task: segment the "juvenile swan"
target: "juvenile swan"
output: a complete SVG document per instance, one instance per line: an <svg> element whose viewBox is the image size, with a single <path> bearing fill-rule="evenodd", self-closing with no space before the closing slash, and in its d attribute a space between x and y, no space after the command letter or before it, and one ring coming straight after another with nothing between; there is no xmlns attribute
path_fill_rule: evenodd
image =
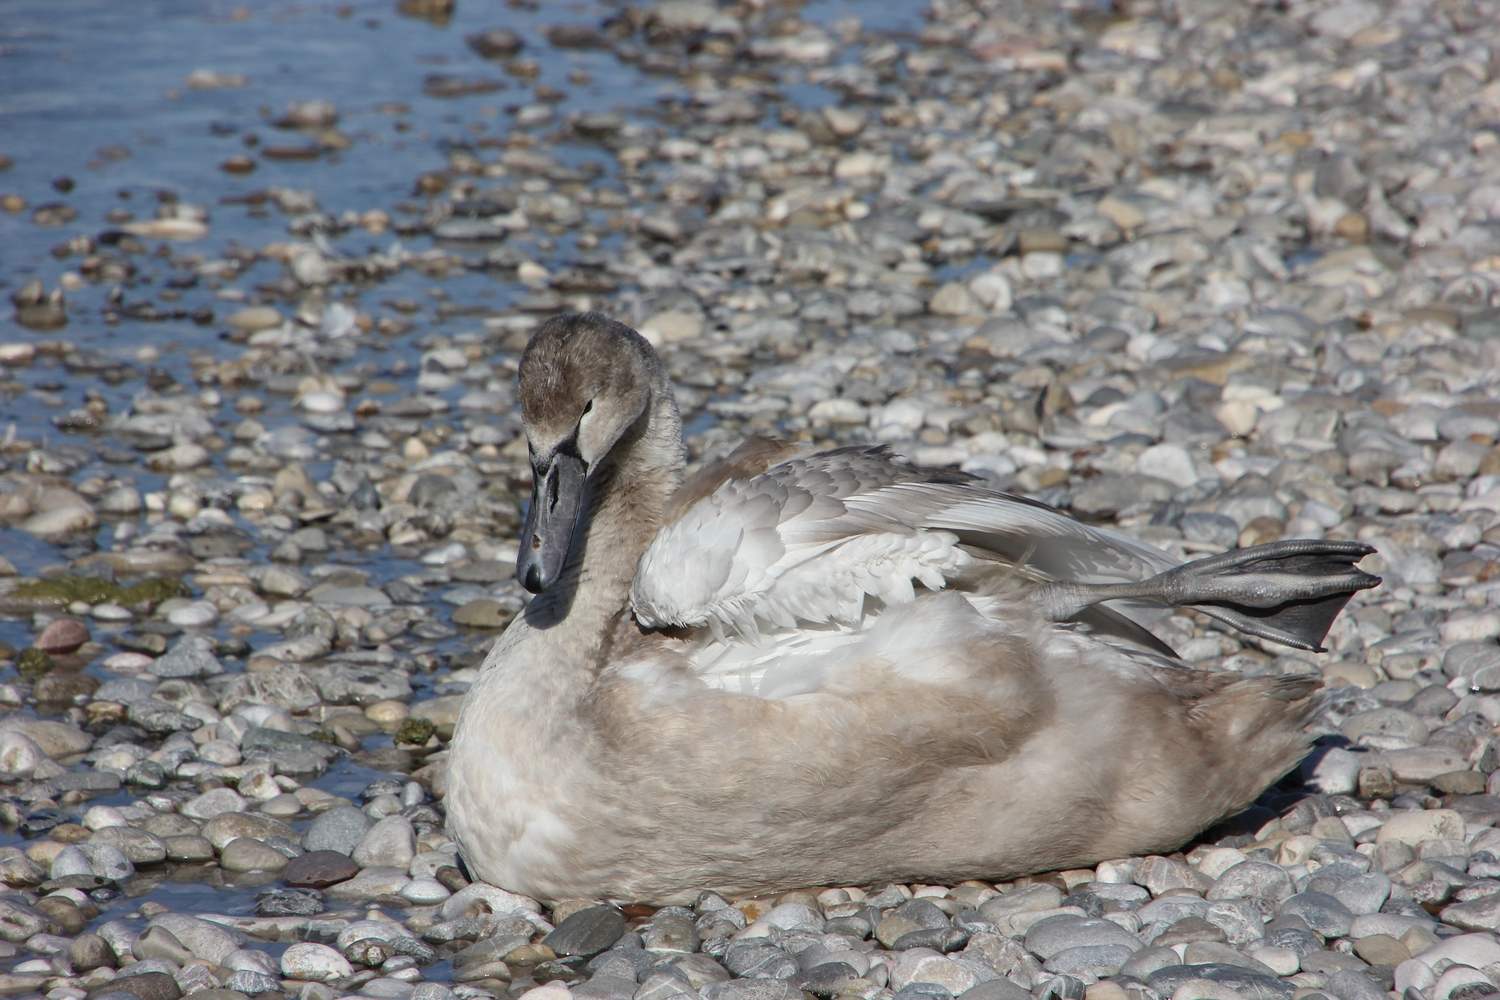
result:
<svg viewBox="0 0 1500 1000"><path fill-rule="evenodd" d="M596 898L663 903L689 901L705 887L734 894L810 885L1003 878L1170 848L1245 806L1300 759L1309 747L1302 728L1317 680L1199 672L1176 665L1172 651L1126 615L1146 604L1193 607L1257 636L1314 649L1353 592L1379 582L1351 565L1371 549L1352 542L1288 541L1181 565L1163 552L954 473L911 468L870 447L809 454L783 443L755 439L685 483L680 417L663 363L641 335L599 314L555 317L537 331L520 361L520 400L535 481L516 571L535 598L497 642L464 704L451 748L447 803L451 830L475 876L540 899Z"/></svg>

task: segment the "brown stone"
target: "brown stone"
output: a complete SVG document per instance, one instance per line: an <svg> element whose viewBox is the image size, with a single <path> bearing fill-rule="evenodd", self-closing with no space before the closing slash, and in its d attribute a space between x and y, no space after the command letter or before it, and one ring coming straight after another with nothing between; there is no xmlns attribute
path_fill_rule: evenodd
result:
<svg viewBox="0 0 1500 1000"><path fill-rule="evenodd" d="M1368 240L1370 224L1365 216L1359 213L1349 213L1340 218L1334 227L1338 234L1351 242L1362 243Z"/></svg>
<svg viewBox="0 0 1500 1000"><path fill-rule="evenodd" d="M97 968L115 966L116 958L112 949L103 938L95 934L84 934L75 939L68 948L69 959L76 973L85 973Z"/></svg>
<svg viewBox="0 0 1500 1000"><path fill-rule="evenodd" d="M63 672L59 670L41 677L35 682L33 693L37 702L72 702L76 697L92 695L100 685L100 680L88 674Z"/></svg>
<svg viewBox="0 0 1500 1000"><path fill-rule="evenodd" d="M290 886L322 889L334 884L348 880L359 872L360 867L347 856L335 851L322 850L309 852L289 861L283 873L283 881Z"/></svg>
<svg viewBox="0 0 1500 1000"><path fill-rule="evenodd" d="M42 898L35 905L36 909L46 914L58 923L69 936L82 933L86 923L85 915L69 900L62 897L55 896Z"/></svg>
<svg viewBox="0 0 1500 1000"><path fill-rule="evenodd" d="M65 844L81 843L86 842L92 838L93 832L76 823L63 823L53 828L50 832L51 838Z"/></svg>
<svg viewBox="0 0 1500 1000"><path fill-rule="evenodd" d="M1469 770L1458 770L1437 775L1431 782L1433 788L1446 795L1477 795L1485 792L1485 776L1481 773Z"/></svg>
<svg viewBox="0 0 1500 1000"><path fill-rule="evenodd" d="M409 774L413 769L415 763L412 755L408 750L392 747L387 747L357 752L353 756L354 762L362 766L387 772Z"/></svg>
<svg viewBox="0 0 1500 1000"><path fill-rule="evenodd" d="M1411 957L1409 950L1402 942L1388 935L1378 934L1358 939L1353 943L1354 951L1359 957L1373 965L1384 965L1393 966L1398 965Z"/></svg>
<svg viewBox="0 0 1500 1000"><path fill-rule="evenodd" d="M478 599L469 602L458 608L452 614L452 620L455 624L475 628L502 628L508 625L515 615L494 600Z"/></svg>
<svg viewBox="0 0 1500 1000"><path fill-rule="evenodd" d="M93 1000L104 993L121 992L132 994L140 1000L178 1000L182 995L181 990L172 976L161 972L149 972L136 975L122 977L100 984L89 991L85 1000Z"/></svg>
<svg viewBox="0 0 1500 1000"><path fill-rule="evenodd" d="M1066 253L1068 249L1068 240L1057 230L1045 228L1024 228L1019 231L1017 238L1019 251L1023 254L1035 252L1043 252Z"/></svg>
<svg viewBox="0 0 1500 1000"><path fill-rule="evenodd" d="M1199 942L1223 942L1227 940L1225 933L1222 929L1197 916L1189 916L1178 920L1165 929L1152 944L1158 947L1169 947Z"/></svg>
<svg viewBox="0 0 1500 1000"><path fill-rule="evenodd" d="M53 655L74 652L91 638L90 630L82 621L69 618L61 618L50 623L36 639L33 644L36 648Z"/></svg>

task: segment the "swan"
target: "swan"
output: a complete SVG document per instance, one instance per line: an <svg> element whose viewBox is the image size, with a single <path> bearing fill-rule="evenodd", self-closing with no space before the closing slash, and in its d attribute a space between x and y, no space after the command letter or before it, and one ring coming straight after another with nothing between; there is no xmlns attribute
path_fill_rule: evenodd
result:
<svg viewBox="0 0 1500 1000"><path fill-rule="evenodd" d="M1309 750L1304 728L1319 681L1303 676L1245 676L1188 669L1136 619L1143 607L1192 607L1258 637L1315 650L1352 593L1380 582L1352 565L1372 549L1355 542L1288 540L1184 564L1152 546L1077 522L1047 506L991 490L964 473L911 467L872 447L817 452L757 438L685 481L681 421L664 364L642 335L599 313L549 318L532 337L519 364L519 400L535 480L516 572L534 598L496 642L463 704L450 748L446 803L450 832L475 877L540 900L597 899L664 904L690 902L703 889L738 895L808 886L995 879L1175 848L1214 822L1244 808Z"/></svg>

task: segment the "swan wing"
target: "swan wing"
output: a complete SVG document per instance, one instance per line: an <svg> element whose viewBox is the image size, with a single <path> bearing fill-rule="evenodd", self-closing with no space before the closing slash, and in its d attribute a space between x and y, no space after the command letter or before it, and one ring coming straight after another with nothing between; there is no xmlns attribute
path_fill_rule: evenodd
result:
<svg viewBox="0 0 1500 1000"><path fill-rule="evenodd" d="M705 626L722 636L728 629L758 641L762 631L812 625L857 626L864 617L866 596L877 597L888 606L909 602L915 597L914 580L930 590L941 589L979 557L1027 566L1029 573L1075 582L1119 582L1142 579L1177 564L1169 554L1125 536L1084 525L1047 506L979 486L970 476L898 464L880 448L846 448L782 462L747 478L729 478L679 512L676 520L662 527L638 564L630 599L638 619L646 626Z"/></svg>

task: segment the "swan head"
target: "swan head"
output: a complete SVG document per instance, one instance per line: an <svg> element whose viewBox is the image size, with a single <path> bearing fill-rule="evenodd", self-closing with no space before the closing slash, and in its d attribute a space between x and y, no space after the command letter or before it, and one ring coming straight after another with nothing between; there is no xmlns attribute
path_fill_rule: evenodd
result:
<svg viewBox="0 0 1500 1000"><path fill-rule="evenodd" d="M655 387L666 384L661 362L647 341L624 324L598 313L556 316L542 325L532 337L521 359L519 373L520 405L533 472L533 494L523 530L517 565L517 579L530 593L541 593L558 579L571 546L587 481L610 463L610 453L626 434L638 433L650 411Z"/></svg>

